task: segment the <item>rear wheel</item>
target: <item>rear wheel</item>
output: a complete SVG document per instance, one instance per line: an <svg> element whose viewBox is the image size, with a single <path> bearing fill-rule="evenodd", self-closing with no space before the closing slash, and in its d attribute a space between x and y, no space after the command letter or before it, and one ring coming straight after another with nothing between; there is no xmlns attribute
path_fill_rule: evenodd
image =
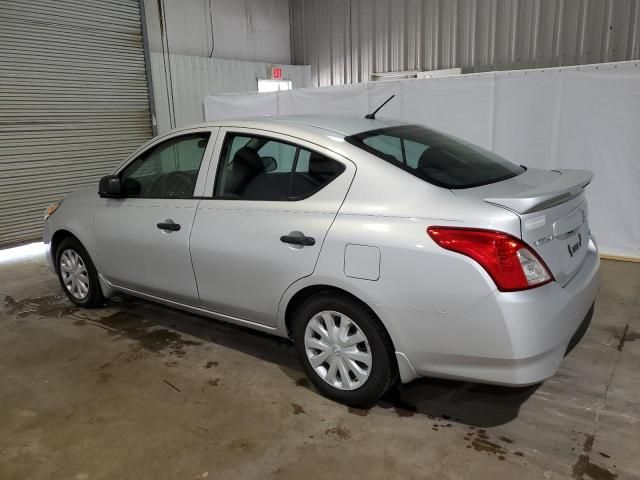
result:
<svg viewBox="0 0 640 480"><path fill-rule="evenodd" d="M65 293L70 300L77 305L87 308L92 308L103 304L104 300L95 267L88 254L80 242L71 236L62 240L56 251L56 270L62 287Z"/></svg>
<svg viewBox="0 0 640 480"><path fill-rule="evenodd" d="M326 396L332 399L351 406L368 406L375 402L394 384L397 378L397 370L393 348L387 333L373 313L363 305L345 296L340 295L336 296L323 294L311 297L295 310L293 321L293 338L299 358L308 376L317 388Z"/></svg>

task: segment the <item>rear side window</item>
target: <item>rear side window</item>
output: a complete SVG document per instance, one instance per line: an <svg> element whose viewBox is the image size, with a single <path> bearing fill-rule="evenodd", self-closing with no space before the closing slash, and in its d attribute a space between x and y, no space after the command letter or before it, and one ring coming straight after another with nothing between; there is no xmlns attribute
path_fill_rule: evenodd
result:
<svg viewBox="0 0 640 480"><path fill-rule="evenodd" d="M318 153L303 148L291 143L266 137L228 134L225 139L218 171L214 196L218 198L256 200L297 200L309 197L321 189L342 173L345 168L343 164Z"/></svg>
<svg viewBox="0 0 640 480"><path fill-rule="evenodd" d="M432 184L451 189L468 188L499 182L523 173L525 169L487 150L472 144L418 125L407 125L370 131L347 137L346 141L367 151Z"/></svg>

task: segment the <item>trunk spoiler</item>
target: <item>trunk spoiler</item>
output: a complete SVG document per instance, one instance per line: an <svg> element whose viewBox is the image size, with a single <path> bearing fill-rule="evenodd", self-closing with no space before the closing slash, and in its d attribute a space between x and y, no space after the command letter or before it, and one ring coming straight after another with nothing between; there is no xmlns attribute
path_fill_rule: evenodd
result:
<svg viewBox="0 0 640 480"><path fill-rule="evenodd" d="M508 208L513 211L520 214L525 214L542 210L567 201L572 198L580 194L587 185L592 181L593 173L587 170L567 169L561 170L551 170L559 175L549 183L516 193L504 196L492 196L483 198L485 202Z"/></svg>

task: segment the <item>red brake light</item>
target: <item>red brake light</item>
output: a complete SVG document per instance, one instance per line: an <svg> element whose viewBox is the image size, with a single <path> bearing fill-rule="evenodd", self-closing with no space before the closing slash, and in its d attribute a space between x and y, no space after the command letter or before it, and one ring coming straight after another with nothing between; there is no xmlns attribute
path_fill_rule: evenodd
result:
<svg viewBox="0 0 640 480"><path fill-rule="evenodd" d="M467 256L478 262L492 278L500 291L512 291L523 290L540 286L552 281L553 277L541 258L522 241L506 233L488 230L453 227L429 227L426 232L441 247Z"/></svg>

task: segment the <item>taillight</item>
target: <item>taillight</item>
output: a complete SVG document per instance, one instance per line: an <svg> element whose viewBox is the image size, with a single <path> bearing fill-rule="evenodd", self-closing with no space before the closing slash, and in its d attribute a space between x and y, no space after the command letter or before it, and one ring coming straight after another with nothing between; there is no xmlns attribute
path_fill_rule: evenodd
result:
<svg viewBox="0 0 640 480"><path fill-rule="evenodd" d="M523 290L543 285L552 281L553 277L541 258L522 241L504 232L456 227L440 227L434 226L427 229L429 236L441 247L467 256L478 262L492 278L500 291L512 291Z"/></svg>

